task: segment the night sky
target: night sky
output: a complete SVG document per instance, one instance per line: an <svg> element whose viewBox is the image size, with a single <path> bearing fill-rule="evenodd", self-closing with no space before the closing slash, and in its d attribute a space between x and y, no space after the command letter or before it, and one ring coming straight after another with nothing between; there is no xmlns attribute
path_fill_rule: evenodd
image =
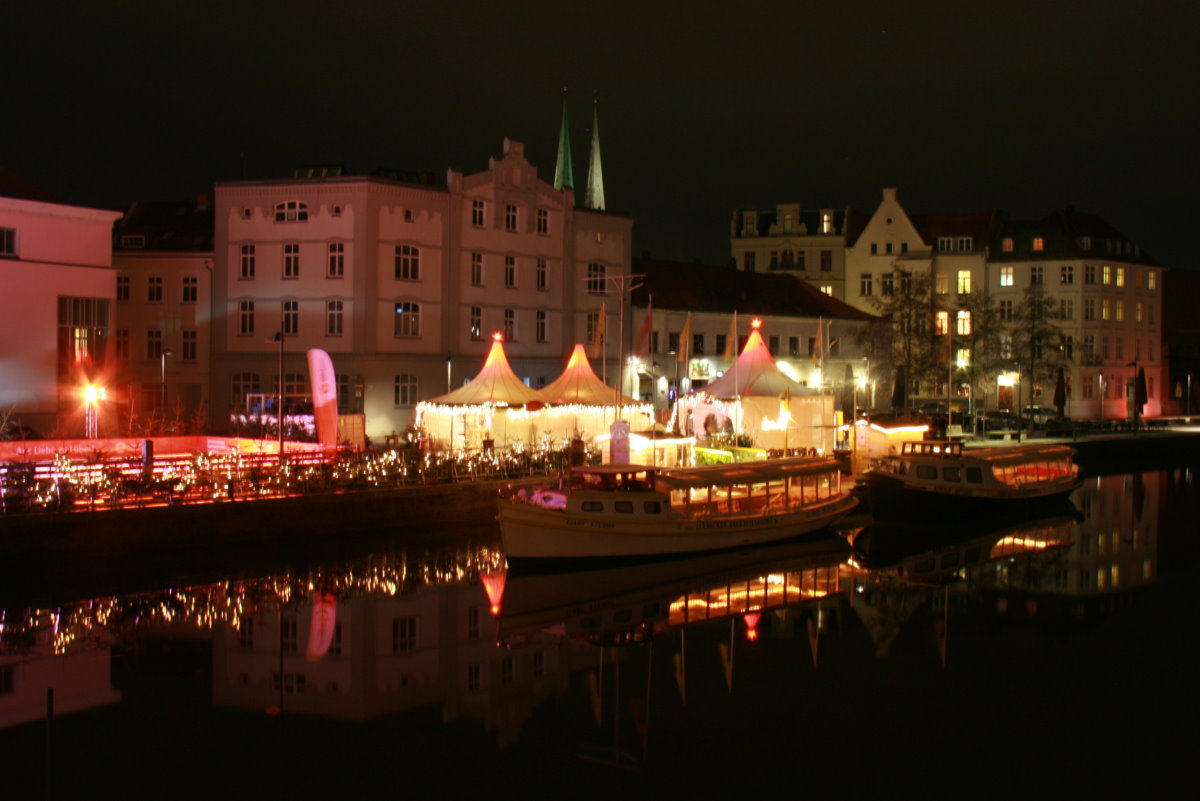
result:
<svg viewBox="0 0 1200 801"><path fill-rule="evenodd" d="M1005 210L1017 218L1036 218L1065 205L1100 214L1169 267L1197 266L1189 241L1196 213L1200 5L1193 2L798 2L784 3L524 2L163 2L152 2L4 3L0 14L5 100L0 136L0 163L69 202L120 209L132 201L186 198L245 171L246 177L282 176L298 165L339 164L356 173L382 166L413 170L483 170L506 136L522 141L543 178L552 180L563 86L568 86L578 197L582 200L593 90L598 93L608 209L635 217L635 255L727 262L730 213L736 207L772 208L777 201L874 211L882 186L895 186L910 213Z"/></svg>

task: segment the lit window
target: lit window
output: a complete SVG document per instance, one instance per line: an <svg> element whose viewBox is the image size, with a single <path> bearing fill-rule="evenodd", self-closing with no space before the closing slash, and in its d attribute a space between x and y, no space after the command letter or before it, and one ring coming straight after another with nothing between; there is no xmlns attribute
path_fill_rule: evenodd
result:
<svg viewBox="0 0 1200 801"><path fill-rule="evenodd" d="M1156 290L1156 280L1157 276L1155 271L1152 270L1147 273L1147 290Z"/></svg>
<svg viewBox="0 0 1200 801"><path fill-rule="evenodd" d="M968 310L959 310L956 316L956 334L960 336L968 336L972 333L971 320L971 312Z"/></svg>
<svg viewBox="0 0 1200 801"><path fill-rule="evenodd" d="M1014 267L1010 266L1002 266L1000 269L1000 287L1010 287L1014 285Z"/></svg>
<svg viewBox="0 0 1200 801"><path fill-rule="evenodd" d="M1115 321L1119 322L1123 322L1124 318L1124 305L1123 300L1117 299L1115 305Z"/></svg>
<svg viewBox="0 0 1200 801"><path fill-rule="evenodd" d="M821 234L829 234L833 232L833 214L829 211L823 211L821 215Z"/></svg>
<svg viewBox="0 0 1200 801"><path fill-rule="evenodd" d="M970 270L959 270L957 274L957 290L958 294L971 294L971 274Z"/></svg>
<svg viewBox="0 0 1200 801"><path fill-rule="evenodd" d="M1110 300L1106 298L1101 300L1101 320L1106 321L1110 319Z"/></svg>
<svg viewBox="0 0 1200 801"><path fill-rule="evenodd" d="M1032 243L1032 250L1037 251L1044 251L1044 239L1041 237L1034 237Z"/></svg>
<svg viewBox="0 0 1200 801"><path fill-rule="evenodd" d="M1122 288L1125 284L1125 268L1119 266L1116 268L1115 285Z"/></svg>
<svg viewBox="0 0 1200 801"><path fill-rule="evenodd" d="M828 296L833 296L833 286L826 284L819 287L820 291Z"/></svg>
<svg viewBox="0 0 1200 801"><path fill-rule="evenodd" d="M935 333L938 335L946 335L949 330L949 313L946 311L938 311L935 316Z"/></svg>
<svg viewBox="0 0 1200 801"><path fill-rule="evenodd" d="M1108 265L1102 265L1102 284L1107 285L1111 284L1111 267Z"/></svg>
<svg viewBox="0 0 1200 801"><path fill-rule="evenodd" d="M1002 252L1013 252L1014 248L1014 243L1012 237L1005 237L1002 241Z"/></svg>

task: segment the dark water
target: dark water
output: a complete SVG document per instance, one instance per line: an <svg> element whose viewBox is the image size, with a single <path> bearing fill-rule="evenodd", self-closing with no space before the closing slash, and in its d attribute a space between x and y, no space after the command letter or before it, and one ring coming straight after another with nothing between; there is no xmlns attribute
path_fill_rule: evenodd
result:
<svg viewBox="0 0 1200 801"><path fill-rule="evenodd" d="M5 604L0 641L0 798L59 798L329 798L434 791L453 797L650 796L779 789L799 794L1033 796L1156 792L1192 775L1200 701L1193 650L1200 634L1194 594L1200 561L1197 474L1176 470L1091 478L1056 516L998 526L971 520L939 529L867 528L740 553L569 575L507 573L494 529L400 535L372 552L305 564L280 556L276 570L181 581L171 576L119 596ZM52 687L55 714L46 724L47 688Z"/></svg>

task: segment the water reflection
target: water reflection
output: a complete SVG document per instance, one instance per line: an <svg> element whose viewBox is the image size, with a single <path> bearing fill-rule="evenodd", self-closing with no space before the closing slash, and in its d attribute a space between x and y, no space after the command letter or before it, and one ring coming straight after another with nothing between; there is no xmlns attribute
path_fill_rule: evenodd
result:
<svg viewBox="0 0 1200 801"><path fill-rule="evenodd" d="M894 658L901 643L945 665L954 663L957 633L974 627L1085 624L1113 613L1159 577L1160 536L1181 536L1163 521L1166 508L1196 503L1190 470L1091 478L1072 498L1074 506L1057 515L992 529L965 523L936 528L870 527L735 553L565 574L508 574L498 545L378 555L360 561L258 578L163 589L40 608L0 610L0 727L27 723L45 716L47 687L55 688L55 714L116 703L109 654L152 637L205 643L211 654L211 702L215 707L359 722L421 708L439 708L441 721L476 720L502 744L516 743L535 710L549 700L579 693L587 714L613 734L613 754L619 761L651 753L650 718L694 704L697 693L730 693L757 683L794 681L795 663L771 667L759 651L775 641L804 663L818 664L830 641L866 638L876 659ZM645 689L634 699L629 671ZM701 678L715 664L718 683Z"/></svg>

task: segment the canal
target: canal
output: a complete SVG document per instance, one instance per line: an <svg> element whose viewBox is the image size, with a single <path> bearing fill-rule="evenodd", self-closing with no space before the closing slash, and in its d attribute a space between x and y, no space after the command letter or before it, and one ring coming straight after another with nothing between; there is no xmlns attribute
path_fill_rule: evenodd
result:
<svg viewBox="0 0 1200 801"><path fill-rule="evenodd" d="M5 798L334 798L431 790L453 797L654 796L775 789L805 794L1038 795L1161 791L1184 779L1200 739L1193 719L1200 700L1191 652L1200 635L1194 592L1200 563L1200 491L1194 469L1090 477L1057 514L1018 522L950 521L938 528L860 527L751 551L568 574L508 572L495 528L393 530L352 537L338 554L275 554L271 559L155 577L100 597L45 597L0 603L0 760Z"/></svg>

